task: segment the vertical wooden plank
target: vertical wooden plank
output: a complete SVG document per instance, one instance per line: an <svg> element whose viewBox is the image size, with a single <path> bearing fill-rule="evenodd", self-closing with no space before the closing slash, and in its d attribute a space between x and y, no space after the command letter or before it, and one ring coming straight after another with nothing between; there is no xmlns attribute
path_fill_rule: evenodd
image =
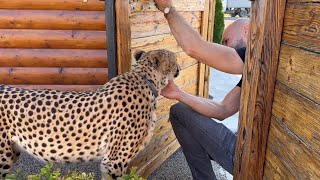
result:
<svg viewBox="0 0 320 180"><path fill-rule="evenodd" d="M270 1L266 0L252 1L252 13L249 34L249 41L246 54L246 63L243 78L242 91L241 98L239 126L235 158L234 175L234 179L253 179L257 180L262 179L265 157L267 139L271 116L271 110L273 99L274 87L276 76L280 48L280 44L282 33L284 15L286 0Z"/></svg>
<svg viewBox="0 0 320 180"><path fill-rule="evenodd" d="M206 40L208 39L208 31L209 21L208 23L209 18L209 14L210 6L209 8L210 2L211 0L206 0L205 5L205 9L202 13L202 19L201 34L203 39ZM204 97L205 80L206 66L205 64L200 63L199 68L199 78L198 91L198 95L202 97Z"/></svg>
<svg viewBox="0 0 320 180"><path fill-rule="evenodd" d="M130 71L131 65L131 37L130 18L129 20L130 12L129 1L127 0L116 0L116 18L117 46L118 74L122 74L122 73Z"/></svg>
<svg viewBox="0 0 320 180"><path fill-rule="evenodd" d="M115 4L115 0L109 0L105 1L106 24L107 42L108 46L107 50L108 62L109 65L108 70L109 68L108 74L109 80L116 76L118 71L117 58L117 44L116 39L117 41L116 26L116 22Z"/></svg>
<svg viewBox="0 0 320 180"><path fill-rule="evenodd" d="M213 42L214 25L215 9L216 0L210 0L209 5L209 11L208 26L208 30L207 41L212 42ZM204 82L204 92L203 96L207 98L209 97L209 91L210 73L210 67L208 66L207 65L205 69Z"/></svg>

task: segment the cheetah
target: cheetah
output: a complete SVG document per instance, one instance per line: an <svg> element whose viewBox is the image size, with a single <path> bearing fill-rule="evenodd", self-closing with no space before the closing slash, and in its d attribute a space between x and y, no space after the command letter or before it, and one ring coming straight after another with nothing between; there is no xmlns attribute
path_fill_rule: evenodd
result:
<svg viewBox="0 0 320 180"><path fill-rule="evenodd" d="M0 179L5 177L19 157L22 150L43 162L69 163L99 161L103 180L110 176L114 178L121 176L125 173L130 162L150 141L154 131L156 118L155 111L157 107L157 99L162 88L166 86L169 80L178 76L180 69L175 54L167 50L162 49L145 52L140 50L134 54L136 61L131 71L113 78L97 90L79 92L75 91L43 90L30 90L0 85Z"/></svg>

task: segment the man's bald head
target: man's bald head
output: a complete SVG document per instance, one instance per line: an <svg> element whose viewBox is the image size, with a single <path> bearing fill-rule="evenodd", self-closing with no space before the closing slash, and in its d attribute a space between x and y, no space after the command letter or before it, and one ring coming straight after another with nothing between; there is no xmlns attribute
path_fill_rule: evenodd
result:
<svg viewBox="0 0 320 180"><path fill-rule="evenodd" d="M222 37L222 44L229 47L236 48L246 47L247 45L248 34L249 26L249 19L238 19L228 26L225 30Z"/></svg>

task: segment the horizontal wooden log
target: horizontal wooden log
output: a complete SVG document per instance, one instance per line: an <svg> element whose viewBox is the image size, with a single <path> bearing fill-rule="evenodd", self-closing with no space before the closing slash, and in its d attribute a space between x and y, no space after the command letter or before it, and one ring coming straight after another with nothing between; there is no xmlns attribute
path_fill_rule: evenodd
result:
<svg viewBox="0 0 320 180"><path fill-rule="evenodd" d="M0 84L19 84L42 85L55 85L53 84L60 85L101 85L107 82L108 76L108 68L0 68Z"/></svg>
<svg viewBox="0 0 320 180"><path fill-rule="evenodd" d="M320 105L320 78L319 80L320 74L320 65L319 61L320 57L320 54L309 52L305 50L285 45L283 45L280 53L280 57L277 76L277 80L298 92L302 94L316 102Z"/></svg>
<svg viewBox="0 0 320 180"><path fill-rule="evenodd" d="M84 50L62 49L22 49L0 48L0 67L72 67L95 68L108 68L107 59L107 50Z"/></svg>
<svg viewBox="0 0 320 180"><path fill-rule="evenodd" d="M8 85L14 87L28 89L43 89L58 90L75 91L90 91L95 90L101 87L103 85Z"/></svg>
<svg viewBox="0 0 320 180"><path fill-rule="evenodd" d="M204 11L205 9L205 0L177 0L173 1L173 6L175 6L178 11ZM155 5L155 3L149 0L136 0L130 2L131 10L131 12L142 11L144 12L149 11L159 11Z"/></svg>
<svg viewBox="0 0 320 180"><path fill-rule="evenodd" d="M132 38L137 38L153 36L163 34L167 34L171 33L171 31L166 19L165 18L162 12L135 12L137 13L133 13L130 17L131 25ZM201 24L201 16L202 18L201 12L181 12L181 14L188 23L190 23L193 28L198 29L200 28Z"/></svg>
<svg viewBox="0 0 320 180"><path fill-rule="evenodd" d="M106 35L105 31L92 31L70 30L12 30L2 29L0 32L0 48L44 48L48 49L52 48L57 49L107 49L106 42Z"/></svg>
<svg viewBox="0 0 320 180"><path fill-rule="evenodd" d="M284 124L297 136L306 144L314 149L315 151L320 153L320 123L319 119L320 111L320 104L316 104L315 102L308 99L304 97L300 94L293 91L287 87L279 83L276 87L275 90L274 100L272 114Z"/></svg>
<svg viewBox="0 0 320 180"><path fill-rule="evenodd" d="M295 3L293 4L288 4L286 7L286 12L284 24L283 37L282 41L287 44L291 45L319 53L320 53L320 35L319 37L320 30L319 26L320 22L320 3Z"/></svg>
<svg viewBox="0 0 320 180"><path fill-rule="evenodd" d="M62 30L106 30L105 15L105 11L72 11L54 10L50 11L46 10L40 10L36 11L32 10L0 10L0 29L39 29Z"/></svg>
<svg viewBox="0 0 320 180"><path fill-rule="evenodd" d="M45 0L0 0L0 9L22 9L43 10L85 10L100 11L104 11L105 7L103 1L97 0L86 0L88 1L80 0L49 0L51 1Z"/></svg>
<svg viewBox="0 0 320 180"><path fill-rule="evenodd" d="M278 120L274 116L271 120L270 132L268 139L267 152L271 151L281 163L277 163L277 166L282 166L281 169L284 169L284 174L290 174L297 179L320 179L320 154L304 144L298 136L297 136ZM277 162L270 161L269 156L266 156L266 160L273 164Z"/></svg>

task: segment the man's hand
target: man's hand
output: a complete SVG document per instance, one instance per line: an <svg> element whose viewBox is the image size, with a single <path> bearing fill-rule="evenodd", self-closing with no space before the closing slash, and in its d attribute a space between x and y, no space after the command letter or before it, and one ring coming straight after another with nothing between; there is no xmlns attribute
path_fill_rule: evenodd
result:
<svg viewBox="0 0 320 180"><path fill-rule="evenodd" d="M162 95L167 98L169 99L173 99L178 100L180 97L182 93L182 90L172 81L174 80L169 80L169 81L166 87L164 87L161 91L161 95Z"/></svg>
<svg viewBox="0 0 320 180"><path fill-rule="evenodd" d="M166 7L168 7L172 6L172 0L154 0L158 9L163 12Z"/></svg>

